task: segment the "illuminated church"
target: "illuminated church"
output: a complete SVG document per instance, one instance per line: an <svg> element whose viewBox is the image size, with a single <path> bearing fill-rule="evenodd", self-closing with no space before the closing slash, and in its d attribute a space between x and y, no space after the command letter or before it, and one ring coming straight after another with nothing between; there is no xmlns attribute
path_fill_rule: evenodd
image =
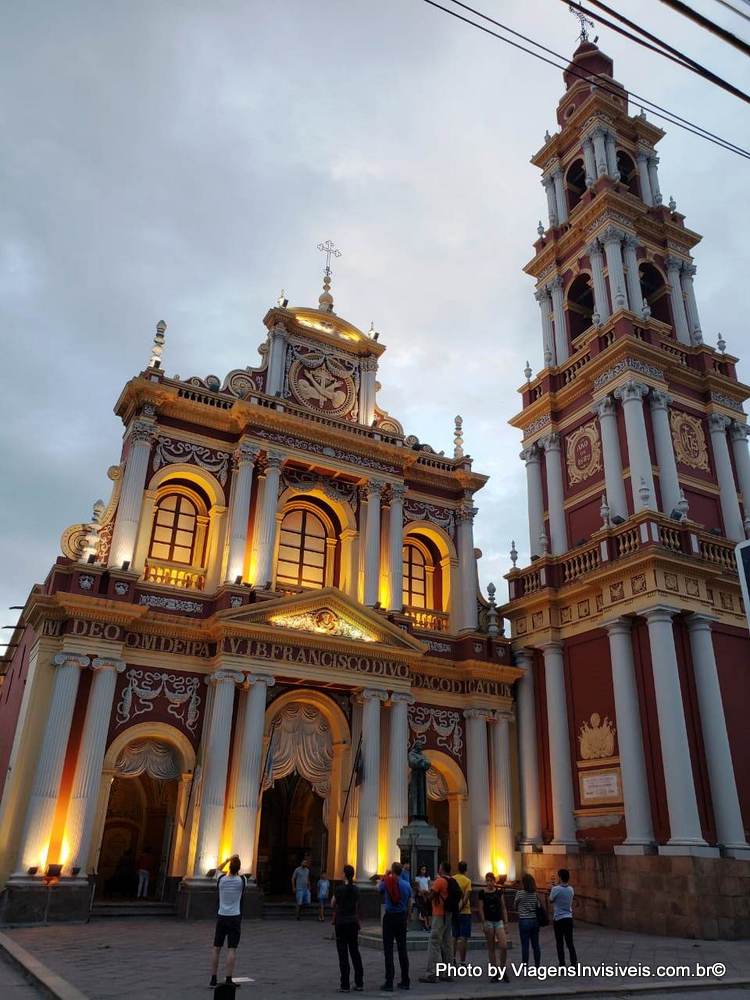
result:
<svg viewBox="0 0 750 1000"><path fill-rule="evenodd" d="M699 238L660 193L656 144L664 133L640 115L632 115L609 58L584 39L566 72L556 131L532 160L542 172L549 213L526 271L536 280L543 368L521 388L522 410L511 422L521 431L528 488L530 565L508 572L509 602L498 610L493 586L480 593L473 533L476 495L486 482L464 451L460 417L450 457L419 441L377 403L383 343L335 313L329 266L317 308L291 307L283 297L267 312L260 365L204 377L167 376L163 363L166 326L158 324L150 364L126 384L114 408L125 430L109 501L62 534L61 555L28 599L6 655L0 698L0 844L1 920L17 922L83 918L144 850L154 857L150 894L189 918L214 911L213 872L234 851L254 880L247 909L258 916L266 899L288 891L290 872L304 853L332 877L351 862L363 887L396 857L407 817L408 751L420 742L428 759L428 816L450 861L466 858L475 882L491 869L514 879L527 868L542 885L563 861L572 870L587 920L639 929L729 938L749 933L739 891L719 896L719 884L749 884L748 640L732 548L750 526L750 474L743 403L750 391L737 380L734 357L703 344L690 255ZM643 910L643 892L657 875L672 916ZM695 915L686 877L714 883Z"/></svg>

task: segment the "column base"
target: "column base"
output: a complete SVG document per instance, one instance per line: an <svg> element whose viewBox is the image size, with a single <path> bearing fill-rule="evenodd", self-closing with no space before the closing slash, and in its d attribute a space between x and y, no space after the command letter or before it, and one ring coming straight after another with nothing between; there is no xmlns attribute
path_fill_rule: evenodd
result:
<svg viewBox="0 0 750 1000"><path fill-rule="evenodd" d="M634 843L633 844L623 843L614 847L614 854L622 856L637 856L654 855L658 852L655 843L646 843L642 844Z"/></svg>
<svg viewBox="0 0 750 1000"><path fill-rule="evenodd" d="M20 925L56 923L60 922L83 923L89 920L91 898L91 887L87 878L64 878L47 883L41 876L10 876L0 899L0 920L1 924Z"/></svg>
<svg viewBox="0 0 750 1000"><path fill-rule="evenodd" d="M721 855L718 847L712 847L706 844L703 845L691 844L669 843L665 845L659 845L657 850L659 855L670 856L684 856L710 858L717 858Z"/></svg>
<svg viewBox="0 0 750 1000"><path fill-rule="evenodd" d="M542 845L542 853L547 854L559 855L570 854L577 854L580 850L580 844L576 841L562 841L556 842L554 841L549 844Z"/></svg>
<svg viewBox="0 0 750 1000"><path fill-rule="evenodd" d="M218 894L215 879L197 878L184 878L179 887L176 903L178 917L185 920L212 919L216 917L218 906ZM248 884L243 895L242 906L242 916L247 919L259 919L262 915L262 895L256 884Z"/></svg>
<svg viewBox="0 0 750 1000"><path fill-rule="evenodd" d="M750 860L750 845L744 844L746 845L725 845L721 847L721 853L722 857L730 858L747 861Z"/></svg>
<svg viewBox="0 0 750 1000"><path fill-rule="evenodd" d="M542 849L542 842L541 841L522 841L519 846L519 849L522 854L540 853Z"/></svg>
<svg viewBox="0 0 750 1000"><path fill-rule="evenodd" d="M380 919L381 911L381 896L376 885L369 881L357 882L359 893L359 905L360 915L366 919Z"/></svg>

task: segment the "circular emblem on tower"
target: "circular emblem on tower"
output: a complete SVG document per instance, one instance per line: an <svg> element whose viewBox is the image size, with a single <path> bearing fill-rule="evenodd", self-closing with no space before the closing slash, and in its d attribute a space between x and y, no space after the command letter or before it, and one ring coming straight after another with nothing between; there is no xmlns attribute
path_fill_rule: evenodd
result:
<svg viewBox="0 0 750 1000"><path fill-rule="evenodd" d="M566 438L566 461L569 481L571 485L585 480L601 470L601 447L595 422L591 422L577 429Z"/></svg>
<svg viewBox="0 0 750 1000"><path fill-rule="evenodd" d="M294 399L304 405L312 407L333 416L339 416L349 413L353 407L356 395L354 380L351 373L334 357L325 355L308 355L293 361L290 367L288 378L290 391Z"/></svg>

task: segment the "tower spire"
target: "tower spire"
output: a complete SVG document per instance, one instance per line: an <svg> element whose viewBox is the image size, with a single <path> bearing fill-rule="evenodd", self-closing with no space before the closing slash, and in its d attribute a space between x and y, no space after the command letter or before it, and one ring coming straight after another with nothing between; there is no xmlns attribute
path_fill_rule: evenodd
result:
<svg viewBox="0 0 750 1000"><path fill-rule="evenodd" d="M322 252L326 255L326 263L323 280L323 291L319 298L319 302L320 310L326 312L333 312L333 298L330 291L332 275L330 265L331 257L339 258L342 254L330 239L317 245L318 250Z"/></svg>

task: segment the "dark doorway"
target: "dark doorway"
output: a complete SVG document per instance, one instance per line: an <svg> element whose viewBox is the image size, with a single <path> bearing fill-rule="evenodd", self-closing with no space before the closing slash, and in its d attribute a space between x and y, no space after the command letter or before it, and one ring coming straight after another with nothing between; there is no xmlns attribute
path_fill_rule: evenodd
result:
<svg viewBox="0 0 750 1000"><path fill-rule="evenodd" d="M450 858L450 818L449 803L447 799L439 800L428 798L428 822L436 828L440 841L440 847L438 853L438 862L446 860L450 862L455 872L459 858ZM430 873L434 876L438 873Z"/></svg>
<svg viewBox="0 0 750 1000"><path fill-rule="evenodd" d="M323 822L323 799L315 793L309 781L294 773L275 781L273 788L267 790L263 796L258 852L257 878L265 893L270 896L291 898L291 875L306 854L311 858L311 880L313 888L326 864L327 842L327 830Z"/></svg>

